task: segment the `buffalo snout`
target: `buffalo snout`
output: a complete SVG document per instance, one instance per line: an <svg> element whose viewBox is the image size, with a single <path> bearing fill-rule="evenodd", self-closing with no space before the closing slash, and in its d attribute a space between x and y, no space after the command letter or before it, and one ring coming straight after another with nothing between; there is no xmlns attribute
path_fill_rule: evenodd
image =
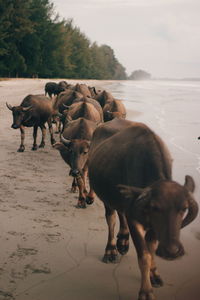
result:
<svg viewBox="0 0 200 300"><path fill-rule="evenodd" d="M74 176L72 177L76 177L82 174L81 173L78 169L77 169L71 169L69 175Z"/></svg>
<svg viewBox="0 0 200 300"><path fill-rule="evenodd" d="M13 125L12 123L11 128L16 129L20 128L19 127L18 125L14 124Z"/></svg>
<svg viewBox="0 0 200 300"><path fill-rule="evenodd" d="M160 256L161 258L169 260L173 260L178 258L184 255L185 253L184 249L181 243L179 242L175 242L167 246L164 246L160 244L159 245L156 251L156 255Z"/></svg>

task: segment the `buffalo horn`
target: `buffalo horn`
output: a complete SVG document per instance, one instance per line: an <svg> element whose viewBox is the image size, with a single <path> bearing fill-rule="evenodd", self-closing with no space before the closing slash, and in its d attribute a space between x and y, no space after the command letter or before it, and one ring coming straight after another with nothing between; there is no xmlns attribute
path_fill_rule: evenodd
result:
<svg viewBox="0 0 200 300"><path fill-rule="evenodd" d="M65 139L62 134L61 136L61 140L66 146L70 146L68 145L72 142L68 139Z"/></svg>
<svg viewBox="0 0 200 300"><path fill-rule="evenodd" d="M13 107L11 105L6 102L6 105L8 109L12 111Z"/></svg>
<svg viewBox="0 0 200 300"><path fill-rule="evenodd" d="M33 107L31 106L27 106L29 107L24 107L21 109L25 112L31 109Z"/></svg>
<svg viewBox="0 0 200 300"><path fill-rule="evenodd" d="M70 107L63 103L63 105L68 111Z"/></svg>
<svg viewBox="0 0 200 300"><path fill-rule="evenodd" d="M196 201L195 201L193 197L190 196L188 203L189 205L188 212L184 219L183 219L181 228L185 227L186 226L192 222L196 217L198 213L198 205Z"/></svg>
<svg viewBox="0 0 200 300"><path fill-rule="evenodd" d="M188 212L184 219L183 218L182 224L182 228L186 226L193 221L196 217L198 213L198 205L194 198L193 198L191 194L190 197L188 201L189 206L188 208ZM192 177L188 175L186 175L185 178L185 182L184 187L187 188L188 191L193 192L194 192L195 187L195 183Z"/></svg>

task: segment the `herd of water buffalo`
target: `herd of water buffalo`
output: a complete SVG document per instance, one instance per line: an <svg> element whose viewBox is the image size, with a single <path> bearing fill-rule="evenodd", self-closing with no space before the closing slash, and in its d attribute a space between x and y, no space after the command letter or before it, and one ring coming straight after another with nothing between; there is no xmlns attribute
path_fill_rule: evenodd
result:
<svg viewBox="0 0 200 300"><path fill-rule="evenodd" d="M193 179L190 175L185 175L185 182L183 186L172 180L172 161L169 151L160 137L144 124L126 120L126 110L122 101L114 98L111 93L82 84L70 85L65 80L58 83L50 82L45 85L45 95L29 95L25 97L19 106L12 106L7 103L7 107L12 111L13 121L12 128L21 130L21 143L18 151L22 153L25 149L24 142L25 134L24 127L33 127L33 150L37 150L37 130L40 126L42 133L42 139L39 147L44 147L46 131L45 123L48 123L51 142L54 148L59 150L62 158L70 166L70 175L73 176L72 192L75 192L78 186L79 194L77 207L85 208L87 204L93 204L95 194L103 201L105 208L105 214L108 227L108 238L103 259L104 262L117 263L119 254L123 255L127 253L129 248L129 234L130 234L137 252L139 266L141 273L141 284L138 300L151 300L155 299L152 288L163 286L163 281L158 272L154 258L155 254L163 258L171 260L184 255L184 248L180 241L180 230L194 220L198 213L198 206L193 195L195 184ZM55 141L52 123L56 123L56 132L60 134L60 142ZM119 218L119 230L116 240L115 233L116 211ZM89 181L90 190L87 192L86 183L87 176Z"/></svg>

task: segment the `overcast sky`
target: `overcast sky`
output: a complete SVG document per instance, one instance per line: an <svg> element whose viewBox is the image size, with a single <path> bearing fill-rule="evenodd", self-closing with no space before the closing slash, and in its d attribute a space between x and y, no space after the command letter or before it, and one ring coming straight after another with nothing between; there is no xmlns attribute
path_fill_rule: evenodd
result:
<svg viewBox="0 0 200 300"><path fill-rule="evenodd" d="M143 69L151 73L153 77L174 77L178 78L189 77L200 77L200 0L51 0L54 4L55 10L62 17L66 19L73 18L74 22L80 29L92 42L96 41L99 45L106 44L112 47L118 60L125 67L128 74L137 69Z"/></svg>

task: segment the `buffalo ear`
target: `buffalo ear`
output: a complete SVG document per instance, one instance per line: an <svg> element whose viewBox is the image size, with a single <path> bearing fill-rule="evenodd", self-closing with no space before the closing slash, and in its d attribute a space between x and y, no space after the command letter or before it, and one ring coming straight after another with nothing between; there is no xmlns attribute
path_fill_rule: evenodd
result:
<svg viewBox="0 0 200 300"><path fill-rule="evenodd" d="M184 186L187 190L193 193L195 189L195 183L192 177L188 175L185 176L185 181Z"/></svg>
<svg viewBox="0 0 200 300"><path fill-rule="evenodd" d="M120 184L118 185L117 186L117 187L120 193L125 199L130 200L137 199L142 193L144 189L130 186Z"/></svg>

